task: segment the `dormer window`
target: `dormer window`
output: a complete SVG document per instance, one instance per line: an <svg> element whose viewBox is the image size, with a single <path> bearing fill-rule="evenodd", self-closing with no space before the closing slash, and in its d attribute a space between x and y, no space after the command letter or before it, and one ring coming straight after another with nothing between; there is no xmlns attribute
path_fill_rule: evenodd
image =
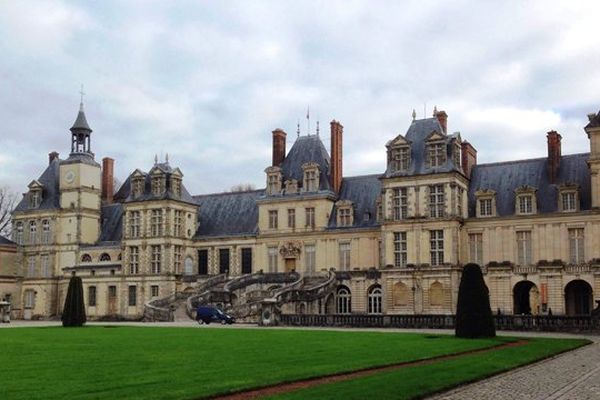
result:
<svg viewBox="0 0 600 400"><path fill-rule="evenodd" d="M41 202L41 191L37 190L35 190L30 193L30 204L31 208L37 208L40 206Z"/></svg>
<svg viewBox="0 0 600 400"><path fill-rule="evenodd" d="M298 192L298 184L297 180L293 179L289 180L286 180L285 183L285 193L288 194L294 194Z"/></svg>
<svg viewBox="0 0 600 400"><path fill-rule="evenodd" d="M353 210L353 206L351 201L345 200L341 200L336 203L337 209L337 225L341 227L345 227L352 226L354 221Z"/></svg>
<svg viewBox="0 0 600 400"><path fill-rule="evenodd" d="M267 195L277 195L281 193L281 183L282 179L281 168L276 166L270 166L265 171L267 175Z"/></svg>
<svg viewBox="0 0 600 400"><path fill-rule="evenodd" d="M132 174L131 188L132 194L134 198L138 198L142 196L144 192L145 178L141 171L137 170Z"/></svg>
<svg viewBox="0 0 600 400"><path fill-rule="evenodd" d="M575 185L564 185L559 187L559 195L558 202L559 200L558 209L562 212L575 212L579 210L578 203L579 205L578 187Z"/></svg>
<svg viewBox="0 0 600 400"><path fill-rule="evenodd" d="M445 145L444 143L432 143L428 145L428 156L429 164L430 168L433 168L443 166L446 162L446 156L444 151Z"/></svg>
<svg viewBox="0 0 600 400"><path fill-rule="evenodd" d="M165 178L162 174L159 174L152 176L152 194L155 196L162 196L165 191Z"/></svg>
<svg viewBox="0 0 600 400"><path fill-rule="evenodd" d="M537 211L537 207L535 199L535 188L528 186L522 186L515 191L516 195L516 214L521 215L526 215L535 214Z"/></svg>
<svg viewBox="0 0 600 400"><path fill-rule="evenodd" d="M177 197L181 197L182 189L182 179L183 175L179 169L180 168L176 168L171 174L170 176L171 192L173 196Z"/></svg>
<svg viewBox="0 0 600 400"><path fill-rule="evenodd" d="M453 153L453 160L456 168L461 169L461 148L460 143L456 142L456 144L452 147L454 148Z"/></svg>
<svg viewBox="0 0 600 400"><path fill-rule="evenodd" d="M390 168L392 172L396 172L405 171L409 169L410 163L410 146L402 146L390 149Z"/></svg>
<svg viewBox="0 0 600 400"><path fill-rule="evenodd" d="M318 164L314 163L306 163L302 165L303 172L304 170L303 187L305 192L313 192L318 191L319 187L319 169Z"/></svg>
<svg viewBox="0 0 600 400"><path fill-rule="evenodd" d="M476 217L494 217L496 214L496 202L495 198L496 192L492 190L479 190L475 192L476 202Z"/></svg>

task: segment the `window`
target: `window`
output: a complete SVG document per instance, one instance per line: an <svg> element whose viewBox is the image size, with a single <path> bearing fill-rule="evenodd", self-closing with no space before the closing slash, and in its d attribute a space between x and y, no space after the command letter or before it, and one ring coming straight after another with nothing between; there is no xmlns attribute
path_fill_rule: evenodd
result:
<svg viewBox="0 0 600 400"><path fill-rule="evenodd" d="M278 174L269 174L268 177L268 193L272 195L278 194L279 190L279 184L280 178Z"/></svg>
<svg viewBox="0 0 600 400"><path fill-rule="evenodd" d="M276 210L269 210L268 214L269 216L269 229L277 229L278 227L278 211Z"/></svg>
<svg viewBox="0 0 600 400"><path fill-rule="evenodd" d="M171 177L171 181L172 189L173 194L177 197L181 197L181 179L175 177Z"/></svg>
<svg viewBox="0 0 600 400"><path fill-rule="evenodd" d="M394 232L394 267L406 267L407 263L407 232Z"/></svg>
<svg viewBox="0 0 600 400"><path fill-rule="evenodd" d="M181 237L183 234L183 228L182 230L183 222L183 212L179 210L175 210L174 213L174 231L173 233L175 237Z"/></svg>
<svg viewBox="0 0 600 400"><path fill-rule="evenodd" d="M339 287L336 294L337 301L336 308L336 312L339 314L351 314L351 293L349 289L345 287Z"/></svg>
<svg viewBox="0 0 600 400"><path fill-rule="evenodd" d="M174 245L173 248L173 261L174 273L178 274L181 272L182 256L182 246L178 245ZM191 270L190 273L191 275Z"/></svg>
<svg viewBox="0 0 600 400"><path fill-rule="evenodd" d="M531 231L516 231L517 239L517 261L519 265L532 265L532 254Z"/></svg>
<svg viewBox="0 0 600 400"><path fill-rule="evenodd" d="M351 263L350 262L350 254L351 246L349 242L345 242L347 243L340 243L339 246L339 256L340 270L344 271L348 271L350 268Z"/></svg>
<svg viewBox="0 0 600 400"><path fill-rule="evenodd" d="M135 177L133 181L133 194L135 198L136 198L142 195L144 191L144 184L145 182L143 177Z"/></svg>
<svg viewBox="0 0 600 400"><path fill-rule="evenodd" d="M128 289L128 305L131 306L136 306L137 302L137 287L135 286L129 286Z"/></svg>
<svg viewBox="0 0 600 400"><path fill-rule="evenodd" d="M219 271L221 274L226 273L228 273L230 269L230 250L228 249L219 249Z"/></svg>
<svg viewBox="0 0 600 400"><path fill-rule="evenodd" d="M85 262L91 262L92 260L91 256L88 254L83 254L81 257L81 262L87 263Z"/></svg>
<svg viewBox="0 0 600 400"><path fill-rule="evenodd" d="M41 193L39 190L35 190L31 192L30 197L30 204L31 208L38 208L41 202Z"/></svg>
<svg viewBox="0 0 600 400"><path fill-rule="evenodd" d="M139 272L139 249L137 246L133 246L129 248L130 252L130 274L138 274Z"/></svg>
<svg viewBox="0 0 600 400"><path fill-rule="evenodd" d="M458 144L454 146L453 155L453 160L456 167L456 168L460 169L461 167L461 146Z"/></svg>
<svg viewBox="0 0 600 400"><path fill-rule="evenodd" d="M429 203L430 217L435 218L439 218L444 216L444 189L443 185L434 185L429 187Z"/></svg>
<svg viewBox="0 0 600 400"><path fill-rule="evenodd" d="M104 262L111 261L111 259L110 255L106 253L102 253L99 259L99 261Z"/></svg>
<svg viewBox="0 0 600 400"><path fill-rule="evenodd" d="M430 230L430 251L431 265L433 266L440 265L444 263L444 234L443 230Z"/></svg>
<svg viewBox="0 0 600 400"><path fill-rule="evenodd" d="M445 147L443 143L439 143L435 144L430 144L428 147L429 152L428 156L430 168L442 166L446 161L444 151L444 147Z"/></svg>
<svg viewBox="0 0 600 400"><path fill-rule="evenodd" d="M577 264L585 262L584 245L584 228L568 229L569 239L570 259L570 263Z"/></svg>
<svg viewBox="0 0 600 400"><path fill-rule="evenodd" d="M530 214L533 212L532 201L532 196L530 195L521 195L519 196L518 197L518 206L519 214Z"/></svg>
<svg viewBox="0 0 600 400"><path fill-rule="evenodd" d="M47 254L42 254L41 257L41 276L45 278L50 277L50 262L49 255Z"/></svg>
<svg viewBox="0 0 600 400"><path fill-rule="evenodd" d="M37 225L35 221L30 221L30 228L29 243L33 245L36 244L37 229Z"/></svg>
<svg viewBox="0 0 600 400"><path fill-rule="evenodd" d="M151 228L152 236L162 236L162 210L160 209L154 209L153 211L152 209L151 220Z"/></svg>
<svg viewBox="0 0 600 400"><path fill-rule="evenodd" d="M27 277L35 277L36 275L35 266L36 268L36 261L34 256L29 256L27 259L28 263L27 264Z"/></svg>
<svg viewBox="0 0 600 400"><path fill-rule="evenodd" d="M481 266L483 263L483 241L481 233L474 233L469 235L469 256L470 262L475 263Z"/></svg>
<svg viewBox="0 0 600 400"><path fill-rule="evenodd" d="M268 248L268 264L269 272L277 272L278 268L278 254L277 247L275 246L271 246L269 247Z"/></svg>
<svg viewBox="0 0 600 400"><path fill-rule="evenodd" d="M295 209L289 209L287 210L288 216L288 228L295 228L296 224L296 220Z"/></svg>
<svg viewBox="0 0 600 400"><path fill-rule="evenodd" d="M241 258L242 266L241 264L242 274L248 274L252 273L252 248L242 248L241 251Z"/></svg>
<svg viewBox="0 0 600 400"><path fill-rule="evenodd" d="M369 289L368 296L368 314L382 314L382 288L378 285Z"/></svg>
<svg viewBox="0 0 600 400"><path fill-rule="evenodd" d="M480 212L480 216L484 217L487 216L493 216L492 207L492 199L481 199L479 200Z"/></svg>
<svg viewBox="0 0 600 400"><path fill-rule="evenodd" d="M162 195L164 192L164 178L161 176L154 176L152 179L152 189L153 195L158 196Z"/></svg>
<svg viewBox="0 0 600 400"><path fill-rule="evenodd" d="M25 309L31 309L35 308L35 292L32 290L26 290L24 294L25 294L25 302L24 300L25 305Z"/></svg>
<svg viewBox="0 0 600 400"><path fill-rule="evenodd" d="M576 199L576 193L574 192L563 192L565 193L561 193L562 211L575 211L577 210Z"/></svg>
<svg viewBox="0 0 600 400"><path fill-rule="evenodd" d="M159 245L155 245L151 246L151 272L154 274L161 274L162 258L161 246Z"/></svg>
<svg viewBox="0 0 600 400"><path fill-rule="evenodd" d="M22 245L23 243L23 223L21 222L17 222L16 224L15 237L15 241L18 245Z"/></svg>
<svg viewBox="0 0 600 400"><path fill-rule="evenodd" d="M97 297L96 286L89 286L88 289L88 306L91 307L95 307L96 305Z"/></svg>
<svg viewBox="0 0 600 400"><path fill-rule="evenodd" d="M460 187L458 187L456 191L457 200L456 198L457 206L457 214L459 217L463 217L463 203L464 193L464 189Z"/></svg>
<svg viewBox="0 0 600 400"><path fill-rule="evenodd" d="M402 220L407 218L408 214L408 199L407 188L395 188L393 191L393 220Z"/></svg>
<svg viewBox="0 0 600 400"><path fill-rule="evenodd" d="M185 258L184 265L184 275L185 275L189 276L194 274L194 268L193 261L192 257L188 256ZM176 270L175 273L179 273L179 270Z"/></svg>
<svg viewBox="0 0 600 400"><path fill-rule="evenodd" d="M315 226L315 208L310 207L305 209L306 217L306 227L314 228Z"/></svg>
<svg viewBox="0 0 600 400"><path fill-rule="evenodd" d="M42 244L49 244L51 240L51 237L50 224L49 220L43 220L42 223L42 236L41 241L42 239Z"/></svg>
<svg viewBox="0 0 600 400"><path fill-rule="evenodd" d="M352 210L351 208L345 207L346 208L341 208L338 210L339 214L339 225L342 226L351 226L352 224L352 213L351 215Z"/></svg>
<svg viewBox="0 0 600 400"><path fill-rule="evenodd" d="M207 275L208 273L208 250L206 249L200 249L202 250L198 250L198 274L201 275Z"/></svg>
<svg viewBox="0 0 600 400"><path fill-rule="evenodd" d="M317 171L313 169L305 171L306 191L316 191L318 190L317 179Z"/></svg>
<svg viewBox="0 0 600 400"><path fill-rule="evenodd" d="M410 147L400 147L399 148L395 148L391 150L391 168L392 172L401 171L405 171L409 168L410 162Z"/></svg>
<svg viewBox="0 0 600 400"><path fill-rule="evenodd" d="M305 269L306 273L311 273L315 272L315 258L316 260L315 253L316 249L314 244L309 244L311 245L305 245Z"/></svg>
<svg viewBox="0 0 600 400"><path fill-rule="evenodd" d="M141 216L140 211L133 211L131 212L130 213L130 236L131 238L135 238L140 237L141 228Z"/></svg>
<svg viewBox="0 0 600 400"><path fill-rule="evenodd" d="M151 285L151 297L153 297L154 298L159 296L159 286L157 285Z"/></svg>

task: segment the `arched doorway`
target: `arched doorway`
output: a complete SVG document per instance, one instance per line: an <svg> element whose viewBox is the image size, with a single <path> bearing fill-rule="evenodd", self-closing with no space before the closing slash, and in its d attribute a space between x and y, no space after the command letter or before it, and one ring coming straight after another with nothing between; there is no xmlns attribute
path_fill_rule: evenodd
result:
<svg viewBox="0 0 600 400"><path fill-rule="evenodd" d="M567 315L589 315L592 309L593 293L591 286L585 280L573 280L566 285L565 290L565 309Z"/></svg>
<svg viewBox="0 0 600 400"><path fill-rule="evenodd" d="M516 316L522 314L529 315L533 314L535 315L539 314L539 292L537 286L532 282L527 280L519 282L514 286L513 291L514 306L513 311Z"/></svg>

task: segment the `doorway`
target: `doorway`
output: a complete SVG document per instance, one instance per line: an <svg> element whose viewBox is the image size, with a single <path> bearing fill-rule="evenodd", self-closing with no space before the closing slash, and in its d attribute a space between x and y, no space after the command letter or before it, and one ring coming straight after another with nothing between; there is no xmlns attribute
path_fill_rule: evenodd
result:
<svg viewBox="0 0 600 400"><path fill-rule="evenodd" d="M592 308L592 301L593 299L591 286L585 281L581 280L575 280L568 283L565 288L565 310L567 315L589 315Z"/></svg>
<svg viewBox="0 0 600 400"><path fill-rule="evenodd" d="M108 305L107 314L109 315L113 315L117 314L117 290L116 286L112 285L108 287Z"/></svg>
<svg viewBox="0 0 600 400"><path fill-rule="evenodd" d="M285 271L287 272L291 272L295 271L296 267L296 259L294 258L288 258L286 259L285 260Z"/></svg>
<svg viewBox="0 0 600 400"><path fill-rule="evenodd" d="M515 315L529 315L533 314L535 315L539 314L539 292L536 285L530 281L520 281L514 287L513 292L514 306L513 311Z"/></svg>

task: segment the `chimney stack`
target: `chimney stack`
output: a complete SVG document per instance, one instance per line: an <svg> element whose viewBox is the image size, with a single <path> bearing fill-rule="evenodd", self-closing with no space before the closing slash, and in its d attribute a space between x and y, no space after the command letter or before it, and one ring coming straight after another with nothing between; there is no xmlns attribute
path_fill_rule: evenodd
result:
<svg viewBox="0 0 600 400"><path fill-rule="evenodd" d="M477 164L477 151L468 141L463 141L461 144L461 160L462 168L466 177L470 179L473 167Z"/></svg>
<svg viewBox="0 0 600 400"><path fill-rule="evenodd" d="M54 151L50 153L49 154L49 164L50 164L56 159L58 159L59 155L59 153L55 151Z"/></svg>
<svg viewBox="0 0 600 400"><path fill-rule="evenodd" d="M554 131L547 132L548 159L548 172L550 183L555 183L557 178L560 164L561 154L561 136L558 132Z"/></svg>
<svg viewBox="0 0 600 400"><path fill-rule="evenodd" d="M286 154L286 137L287 135L282 129L278 128L272 131L272 166L280 166L284 159Z"/></svg>
<svg viewBox="0 0 600 400"><path fill-rule="evenodd" d="M437 118L442 128L444 134L448 133L447 132L447 122L448 116L446 112L442 110L443 111L438 111L435 113L435 117Z"/></svg>
<svg viewBox="0 0 600 400"><path fill-rule="evenodd" d="M332 120L330 124L331 126L331 170L330 168L331 183L334 191L339 194L342 182L343 174L343 126L337 120Z"/></svg>
<svg viewBox="0 0 600 400"><path fill-rule="evenodd" d="M114 160L108 157L102 158L102 191L101 196L104 204L111 204L113 200L114 184Z"/></svg>

